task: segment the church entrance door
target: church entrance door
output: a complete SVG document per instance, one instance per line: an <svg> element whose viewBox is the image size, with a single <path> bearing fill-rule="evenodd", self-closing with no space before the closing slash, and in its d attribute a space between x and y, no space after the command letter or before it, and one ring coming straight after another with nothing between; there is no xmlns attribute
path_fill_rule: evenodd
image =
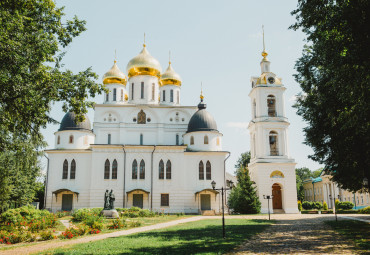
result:
<svg viewBox="0 0 370 255"><path fill-rule="evenodd" d="M71 211L72 209L73 198L73 194L62 194L62 211Z"/></svg>
<svg viewBox="0 0 370 255"><path fill-rule="evenodd" d="M272 198L273 209L282 209L282 198L281 189L280 185L275 183L272 187L272 191L273 199Z"/></svg>
<svg viewBox="0 0 370 255"><path fill-rule="evenodd" d="M143 208L143 194L133 194L133 206L141 208Z"/></svg>
<svg viewBox="0 0 370 255"><path fill-rule="evenodd" d="M202 194L200 195L201 201L201 210L211 210L211 201L210 194Z"/></svg>

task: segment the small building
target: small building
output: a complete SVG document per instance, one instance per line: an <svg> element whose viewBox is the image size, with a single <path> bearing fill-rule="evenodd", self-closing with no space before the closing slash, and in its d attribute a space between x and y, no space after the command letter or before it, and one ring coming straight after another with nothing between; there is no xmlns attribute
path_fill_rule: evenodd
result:
<svg viewBox="0 0 370 255"><path fill-rule="evenodd" d="M328 208L332 210L334 202L333 199L335 198L342 202L347 201L354 203L354 209L360 209L365 207L370 206L370 200L369 193L363 193L359 191L355 193L339 188L337 184L331 180L331 175L326 175L323 171L320 176L316 178L311 178L307 179L303 182L304 194L304 201L319 202L323 203L324 202L328 203Z"/></svg>

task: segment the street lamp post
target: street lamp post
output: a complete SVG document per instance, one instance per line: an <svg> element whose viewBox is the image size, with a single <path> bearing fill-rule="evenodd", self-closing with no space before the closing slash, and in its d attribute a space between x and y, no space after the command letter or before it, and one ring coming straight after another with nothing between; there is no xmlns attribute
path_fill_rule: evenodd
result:
<svg viewBox="0 0 370 255"><path fill-rule="evenodd" d="M270 219L270 211L269 204L269 200L273 198L273 195L269 196L271 195L263 195L263 198L266 199L267 199L268 203L268 209L269 221Z"/></svg>
<svg viewBox="0 0 370 255"><path fill-rule="evenodd" d="M221 191L222 199L222 218L223 236L224 240L226 236L225 233L225 227L224 210L224 191L231 190L233 186L233 182L231 180L226 182L228 187L225 187L227 188L222 187L218 189L216 189L216 182L214 181L211 182L212 188L213 190L217 190Z"/></svg>

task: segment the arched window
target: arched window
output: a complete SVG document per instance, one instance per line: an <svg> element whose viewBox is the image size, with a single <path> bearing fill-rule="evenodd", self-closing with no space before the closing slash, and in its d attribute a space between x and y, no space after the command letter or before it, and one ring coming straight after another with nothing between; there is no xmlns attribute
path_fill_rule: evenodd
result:
<svg viewBox="0 0 370 255"><path fill-rule="evenodd" d="M166 179L171 179L171 162L169 159L166 164Z"/></svg>
<svg viewBox="0 0 370 255"><path fill-rule="evenodd" d="M109 100L109 93L110 92L106 93L106 102L110 101Z"/></svg>
<svg viewBox="0 0 370 255"><path fill-rule="evenodd" d="M218 136L216 140L216 145L219 146L220 144L220 138Z"/></svg>
<svg viewBox="0 0 370 255"><path fill-rule="evenodd" d="M177 92L177 104L179 104L180 96L180 92L178 90Z"/></svg>
<svg viewBox="0 0 370 255"><path fill-rule="evenodd" d="M152 99L154 102L155 98L155 83L152 83Z"/></svg>
<svg viewBox="0 0 370 255"><path fill-rule="evenodd" d="M140 134L140 145L143 145L143 134Z"/></svg>
<svg viewBox="0 0 370 255"><path fill-rule="evenodd" d="M174 96L172 88L170 91L170 102L173 102L174 100Z"/></svg>
<svg viewBox="0 0 370 255"><path fill-rule="evenodd" d="M145 179L145 164L144 160L141 160L140 165L140 179Z"/></svg>
<svg viewBox="0 0 370 255"><path fill-rule="evenodd" d="M164 164L163 160L160 160L159 165L159 179L164 179Z"/></svg>
<svg viewBox="0 0 370 255"><path fill-rule="evenodd" d="M132 83L131 86L131 100L135 99L134 98L134 83Z"/></svg>
<svg viewBox="0 0 370 255"><path fill-rule="evenodd" d="M179 145L179 136L180 135L176 134L176 145Z"/></svg>
<svg viewBox="0 0 370 255"><path fill-rule="evenodd" d="M117 90L115 87L113 90L113 101L116 101L117 95Z"/></svg>
<svg viewBox="0 0 370 255"><path fill-rule="evenodd" d="M204 180L204 166L203 161L200 161L199 164L199 180Z"/></svg>
<svg viewBox="0 0 370 255"><path fill-rule="evenodd" d="M108 144L111 144L111 134L108 134Z"/></svg>
<svg viewBox="0 0 370 255"><path fill-rule="evenodd" d="M208 161L207 160L206 167L206 180L211 180L211 163Z"/></svg>
<svg viewBox="0 0 370 255"><path fill-rule="evenodd" d="M190 138L190 145L194 145L194 137L192 135Z"/></svg>
<svg viewBox="0 0 370 255"><path fill-rule="evenodd" d="M132 164L132 179L137 179L137 163L136 159L135 159Z"/></svg>
<svg viewBox="0 0 370 255"><path fill-rule="evenodd" d="M144 82L141 82L141 99L144 99Z"/></svg>
<svg viewBox="0 0 370 255"><path fill-rule="evenodd" d="M117 161L115 158L112 165L112 179L117 179L117 170L118 166Z"/></svg>
<svg viewBox="0 0 370 255"><path fill-rule="evenodd" d="M204 144L208 144L209 143L208 140L208 136L206 136L208 135L204 136Z"/></svg>
<svg viewBox="0 0 370 255"><path fill-rule="evenodd" d="M110 162L107 158L105 162L104 173L104 179L109 179L110 177Z"/></svg>
<svg viewBox="0 0 370 255"><path fill-rule="evenodd" d="M73 159L71 163L70 180L71 179L75 179L76 171L76 163L74 159Z"/></svg>
<svg viewBox="0 0 370 255"><path fill-rule="evenodd" d="M277 132L273 131L272 130L269 134L269 139L270 151L270 155L273 156L277 156L279 155L278 148L278 136Z"/></svg>
<svg viewBox="0 0 370 255"><path fill-rule="evenodd" d="M163 101L166 101L166 93L165 92L167 91L163 90Z"/></svg>
<svg viewBox="0 0 370 255"><path fill-rule="evenodd" d="M57 144L60 144L60 136L58 134L57 140Z"/></svg>
<svg viewBox="0 0 370 255"><path fill-rule="evenodd" d="M271 117L275 117L276 115L276 103L275 96L271 95L269 95L267 99L268 112L268 116Z"/></svg>
<svg viewBox="0 0 370 255"><path fill-rule="evenodd" d="M67 179L68 177L68 162L65 158L63 165L62 179Z"/></svg>
<svg viewBox="0 0 370 255"><path fill-rule="evenodd" d="M69 143L72 144L74 143L74 137L75 136L71 135L69 137Z"/></svg>
<svg viewBox="0 0 370 255"><path fill-rule="evenodd" d="M122 88L121 90L120 101L123 101L124 99L124 93Z"/></svg>

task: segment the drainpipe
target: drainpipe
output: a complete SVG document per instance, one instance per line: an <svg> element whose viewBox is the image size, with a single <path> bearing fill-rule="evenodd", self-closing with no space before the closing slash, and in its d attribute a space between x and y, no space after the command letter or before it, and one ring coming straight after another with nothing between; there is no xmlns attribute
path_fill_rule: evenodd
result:
<svg viewBox="0 0 370 255"><path fill-rule="evenodd" d="M124 166L123 181L123 208L125 208L125 198L126 200L125 188L126 172L126 155L125 146L123 146L124 158L124 164L123 162Z"/></svg>
<svg viewBox="0 0 370 255"><path fill-rule="evenodd" d="M153 202L152 204L153 198L153 165L154 161L153 163L154 159L153 161L153 155L156 148L156 145L154 145L154 148L151 154L151 198L150 207L152 212L153 206Z"/></svg>
<svg viewBox="0 0 370 255"><path fill-rule="evenodd" d="M226 187L226 160L230 157L231 153L229 152L228 151L228 155L224 160L224 185L222 186ZM225 203L227 200L227 194L225 190ZM222 200L222 204L224 203Z"/></svg>
<svg viewBox="0 0 370 255"><path fill-rule="evenodd" d="M47 170L45 182L45 189L44 198L44 202L43 209L47 208L46 207L47 193L48 180L49 170L49 159L44 153L44 157L48 158L47 159Z"/></svg>

